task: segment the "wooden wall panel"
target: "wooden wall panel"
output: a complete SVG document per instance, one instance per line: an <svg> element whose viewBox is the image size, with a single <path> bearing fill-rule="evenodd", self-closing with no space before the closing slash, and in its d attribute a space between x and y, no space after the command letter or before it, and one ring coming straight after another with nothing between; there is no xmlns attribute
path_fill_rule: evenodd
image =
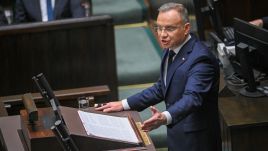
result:
<svg viewBox="0 0 268 151"><path fill-rule="evenodd" d="M59 20L51 22L14 25L4 27L0 29L0 66L1 72L0 81L1 85L0 90L0 96L19 94L30 92L36 92L37 90L31 77L39 73L44 73L51 86L54 90L67 89L81 87L100 85L108 85L112 91L110 99L117 99L117 86L116 65L115 56L114 33L113 25L111 17L107 16L98 16L94 17L73 19Z"/></svg>

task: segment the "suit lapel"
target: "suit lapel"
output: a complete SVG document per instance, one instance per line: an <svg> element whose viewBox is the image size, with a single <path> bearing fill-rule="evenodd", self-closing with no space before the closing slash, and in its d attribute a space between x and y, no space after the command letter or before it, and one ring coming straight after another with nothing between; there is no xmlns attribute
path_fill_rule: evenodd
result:
<svg viewBox="0 0 268 151"><path fill-rule="evenodd" d="M34 1L30 0L29 3L30 4L32 4L32 7L31 8L34 13L35 11L37 16L35 17L38 17L39 20L42 21L42 15L41 11L40 0L32 0Z"/></svg>
<svg viewBox="0 0 268 151"><path fill-rule="evenodd" d="M54 18L57 19L61 14L65 6L68 6L66 5L67 1L68 0L55 0L54 13Z"/></svg>
<svg viewBox="0 0 268 151"><path fill-rule="evenodd" d="M53 15L56 20L57 18L58 14L57 16L59 10L60 4L59 5L59 0L55 0L55 3L53 11Z"/></svg>
<svg viewBox="0 0 268 151"><path fill-rule="evenodd" d="M166 81L166 88L165 95L170 84L172 78L177 68L181 66L185 61L187 61L189 54L193 49L193 45L196 40L191 34L192 38L184 45L176 56L172 64L171 65L170 69L167 74Z"/></svg>

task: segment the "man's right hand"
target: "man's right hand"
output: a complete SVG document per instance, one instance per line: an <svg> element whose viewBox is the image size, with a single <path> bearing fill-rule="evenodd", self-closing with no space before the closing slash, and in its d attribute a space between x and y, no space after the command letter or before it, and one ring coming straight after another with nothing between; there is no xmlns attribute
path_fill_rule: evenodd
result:
<svg viewBox="0 0 268 151"><path fill-rule="evenodd" d="M111 102L107 103L100 107L95 108L95 110L99 111L108 112L114 112L123 111L123 106L121 101L117 101L115 102Z"/></svg>

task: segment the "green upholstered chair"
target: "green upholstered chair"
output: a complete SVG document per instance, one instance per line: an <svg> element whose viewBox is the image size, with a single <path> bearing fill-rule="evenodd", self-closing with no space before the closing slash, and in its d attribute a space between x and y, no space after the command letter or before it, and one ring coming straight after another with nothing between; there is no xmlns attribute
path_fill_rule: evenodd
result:
<svg viewBox="0 0 268 151"><path fill-rule="evenodd" d="M92 7L93 15L100 15L107 14L112 16L116 25L121 24L126 24L142 22L147 18L147 8L144 2L144 0L92 0Z"/></svg>
<svg viewBox="0 0 268 151"><path fill-rule="evenodd" d="M121 28L115 29L115 37L116 45L115 43L116 51L117 70L118 84L121 85L127 85L134 84L149 83L157 81L159 77L160 68L161 60L161 49L155 38L152 33L148 27L133 27L131 28Z"/></svg>
<svg viewBox="0 0 268 151"><path fill-rule="evenodd" d="M166 150L167 144L166 140L167 136L166 126L161 126L161 127L150 132L149 133L150 136L156 148L164 148L159 150L163 151ZM119 96L120 100L123 99L127 98L127 97L137 93L148 87L152 85L153 84L143 84L145 85L141 85L123 86L119 87ZM151 112L148 108L143 111L139 113L143 121L151 117ZM160 103L155 106L161 111L164 111L165 109L165 103L163 102Z"/></svg>

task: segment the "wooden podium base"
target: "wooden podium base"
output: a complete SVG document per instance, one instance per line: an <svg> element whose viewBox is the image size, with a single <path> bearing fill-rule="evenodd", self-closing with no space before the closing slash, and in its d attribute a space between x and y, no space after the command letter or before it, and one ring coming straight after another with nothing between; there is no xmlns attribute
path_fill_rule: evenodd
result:
<svg viewBox="0 0 268 151"><path fill-rule="evenodd" d="M80 151L85 151L92 150L96 151L111 150L120 150L126 148L130 148L141 147L145 149L148 147L151 148L148 150L155 150L153 144L144 143L138 144L121 141L105 138L101 138L96 136L88 135L85 130L79 116L76 108L64 107L61 106L60 108L62 116L68 129L69 133L75 144L76 144ZM60 145L60 144L53 133L50 128L55 122L54 113L51 108L38 108L38 121L33 124L29 123L27 118L27 114L26 110L21 110L20 115L21 113L21 117L22 131L27 145L30 151L59 151L63 150ZM124 111L126 112L109 113L109 115L124 116L132 116L135 122L140 122L141 120L138 113L133 111ZM93 109L89 109L88 112L96 112L101 114L105 114L102 112L98 112Z"/></svg>
<svg viewBox="0 0 268 151"><path fill-rule="evenodd" d="M26 142L29 151L56 151L63 151L55 136L51 130L50 131L50 127L54 124L55 120L54 113L51 108L39 108L38 111L38 121L37 121L33 124L34 123L29 123L28 119L28 115L25 109L20 111L22 132Z"/></svg>

